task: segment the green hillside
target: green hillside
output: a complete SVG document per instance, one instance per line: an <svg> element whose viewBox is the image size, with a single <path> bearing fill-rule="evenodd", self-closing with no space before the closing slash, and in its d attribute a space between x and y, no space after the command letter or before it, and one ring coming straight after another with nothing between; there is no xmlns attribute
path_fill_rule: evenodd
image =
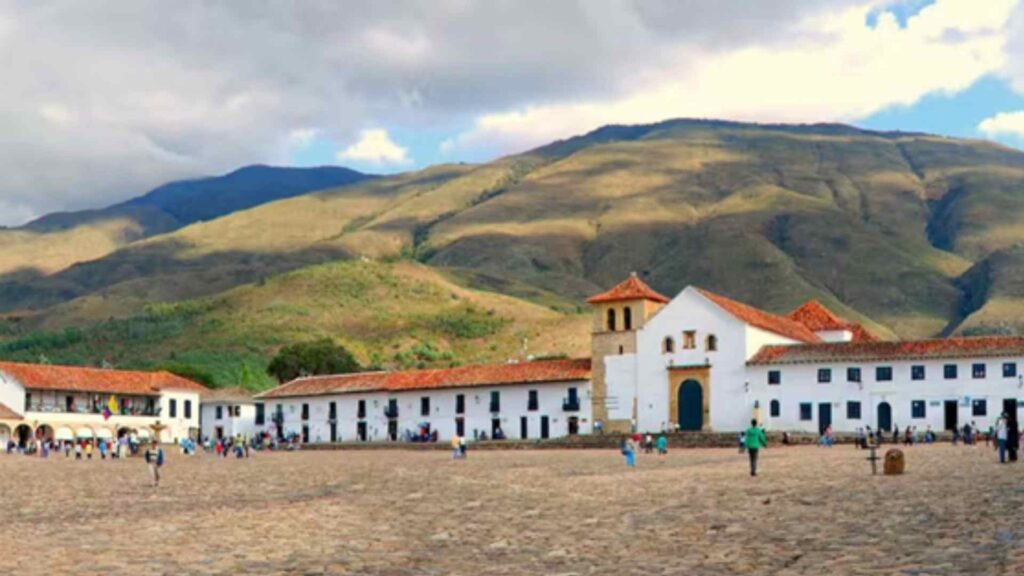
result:
<svg viewBox="0 0 1024 576"><path fill-rule="evenodd" d="M282 345L327 337L351 350L365 367L402 368L502 361L522 357L525 338L527 355L582 355L588 351L587 331L589 316L577 314L575 306L550 295L543 305L468 287L467 274L445 274L414 262L381 263L352 261L312 266L210 297L167 304L151 304L132 316L51 329L32 326L31 322L10 320L0 325L0 357L17 360L126 367L186 367L210 375L217 385L241 384L257 390L273 384L265 372L269 360Z"/></svg>
<svg viewBox="0 0 1024 576"><path fill-rule="evenodd" d="M9 273L0 277L0 312L21 318L20 330L58 330L141 316L154 304L229 298L327 262L373 260L376 266L412 266L453 282L515 297L517 305L541 304L572 311L589 295L637 271L658 290L671 295L692 283L779 313L814 297L887 336L920 337L958 332L1018 331L1024 323L1024 284L1018 273L1024 225L1024 153L988 142L953 139L921 134L871 132L840 125L780 126L681 120L644 126L615 126L481 165L443 165L280 200L129 243L109 254L44 274ZM316 316L285 315L302 333L344 335L317 325ZM355 334L348 340L366 360L384 342ZM261 307L239 309L229 323L247 327L250 317L265 318ZM217 351L212 333L181 342L181 351L204 346ZM259 344L256 356L299 337ZM376 299L369 308L387 306ZM125 350L143 346L124 342Z"/></svg>

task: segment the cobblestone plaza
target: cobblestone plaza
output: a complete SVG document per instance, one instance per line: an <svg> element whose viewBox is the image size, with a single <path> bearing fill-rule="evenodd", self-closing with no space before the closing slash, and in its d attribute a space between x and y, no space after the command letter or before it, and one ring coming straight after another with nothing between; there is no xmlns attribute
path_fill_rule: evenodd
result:
<svg viewBox="0 0 1024 576"><path fill-rule="evenodd" d="M3 542L0 546L0 574L450 574L473 575L504 574L1024 574L1024 464L1000 466L991 448L941 445L907 448L907 474L897 477L871 476L865 452L848 447L772 447L763 453L759 478L748 477L745 457L727 449L676 450L666 457L640 455L637 470L627 470L617 452L604 450L471 451L467 461L453 462L447 452L383 450L259 454L248 460L169 456L162 487L151 489L142 461L81 461L0 455Z"/></svg>

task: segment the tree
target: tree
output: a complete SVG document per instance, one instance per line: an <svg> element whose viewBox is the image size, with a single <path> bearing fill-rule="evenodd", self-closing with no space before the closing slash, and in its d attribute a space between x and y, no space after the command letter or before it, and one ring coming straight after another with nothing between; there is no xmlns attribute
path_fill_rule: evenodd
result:
<svg viewBox="0 0 1024 576"><path fill-rule="evenodd" d="M216 387L216 380L210 372L194 365L176 362L161 364L154 367L155 370L163 370L192 381L197 382L211 388Z"/></svg>
<svg viewBox="0 0 1024 576"><path fill-rule="evenodd" d="M268 373L282 383L306 375L342 374L360 371L361 367L350 352L343 347L336 344L330 339L326 338L312 342L298 343L283 347L270 363L268 367Z"/></svg>

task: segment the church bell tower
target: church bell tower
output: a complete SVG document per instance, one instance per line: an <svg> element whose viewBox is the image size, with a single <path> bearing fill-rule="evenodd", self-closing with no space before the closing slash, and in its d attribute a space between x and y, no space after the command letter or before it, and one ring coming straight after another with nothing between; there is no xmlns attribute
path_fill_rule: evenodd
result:
<svg viewBox="0 0 1024 576"><path fill-rule="evenodd" d="M591 297L586 301L592 306L592 342L591 363L592 385L592 413L595 424L599 422L609 432L629 432L633 423L628 419L609 420L608 415L608 401L636 403L634 398L609 398L606 379L605 358L611 356L637 353L637 332L669 299L655 291L640 279L634 271L626 280L606 292ZM631 406L632 414L636 418L636 406Z"/></svg>

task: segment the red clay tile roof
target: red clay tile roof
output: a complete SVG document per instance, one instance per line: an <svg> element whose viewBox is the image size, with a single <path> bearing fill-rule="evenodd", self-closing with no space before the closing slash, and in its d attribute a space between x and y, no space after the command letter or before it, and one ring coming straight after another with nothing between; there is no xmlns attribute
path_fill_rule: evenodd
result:
<svg viewBox="0 0 1024 576"><path fill-rule="evenodd" d="M229 403L249 403L253 402L254 394L246 389L237 386L234 387L211 389L204 390L201 396L203 403L212 403L216 402Z"/></svg>
<svg viewBox="0 0 1024 576"><path fill-rule="evenodd" d="M806 326L788 318L772 314L741 303L703 289L696 289L705 297L736 318L751 325L800 342L809 343L816 343L822 341Z"/></svg>
<svg viewBox="0 0 1024 576"><path fill-rule="evenodd" d="M928 359L1019 356L1024 354L1024 337L976 337L972 338L954 338L912 341L827 343L806 345L770 345L762 347L747 363L753 365L812 363L858 361L884 361Z"/></svg>
<svg viewBox="0 0 1024 576"><path fill-rule="evenodd" d="M96 368L0 362L0 372L14 379L25 388L123 394L154 394L164 390L182 390L202 392L208 388L192 381L165 371L155 372L101 369Z"/></svg>
<svg viewBox="0 0 1024 576"><path fill-rule="evenodd" d="M586 301L591 304L623 301L628 300L650 300L662 303L668 303L670 299L653 290L633 273L627 279L611 289L603 293L593 296Z"/></svg>
<svg viewBox="0 0 1024 576"><path fill-rule="evenodd" d="M22 416L4 404L0 402L0 420L21 420L24 418Z"/></svg>
<svg viewBox="0 0 1024 576"><path fill-rule="evenodd" d="M361 392L420 390L504 385L528 383L577 381L590 379L590 359L566 359L503 364L479 365L440 369L360 373L330 376L316 376L299 378L258 395L257 398L266 399Z"/></svg>
<svg viewBox="0 0 1024 576"><path fill-rule="evenodd" d="M814 332L822 331L849 330L852 334L852 340L856 342L878 340L858 324L846 321L834 313L816 300L811 300L789 313L786 317L804 325Z"/></svg>

